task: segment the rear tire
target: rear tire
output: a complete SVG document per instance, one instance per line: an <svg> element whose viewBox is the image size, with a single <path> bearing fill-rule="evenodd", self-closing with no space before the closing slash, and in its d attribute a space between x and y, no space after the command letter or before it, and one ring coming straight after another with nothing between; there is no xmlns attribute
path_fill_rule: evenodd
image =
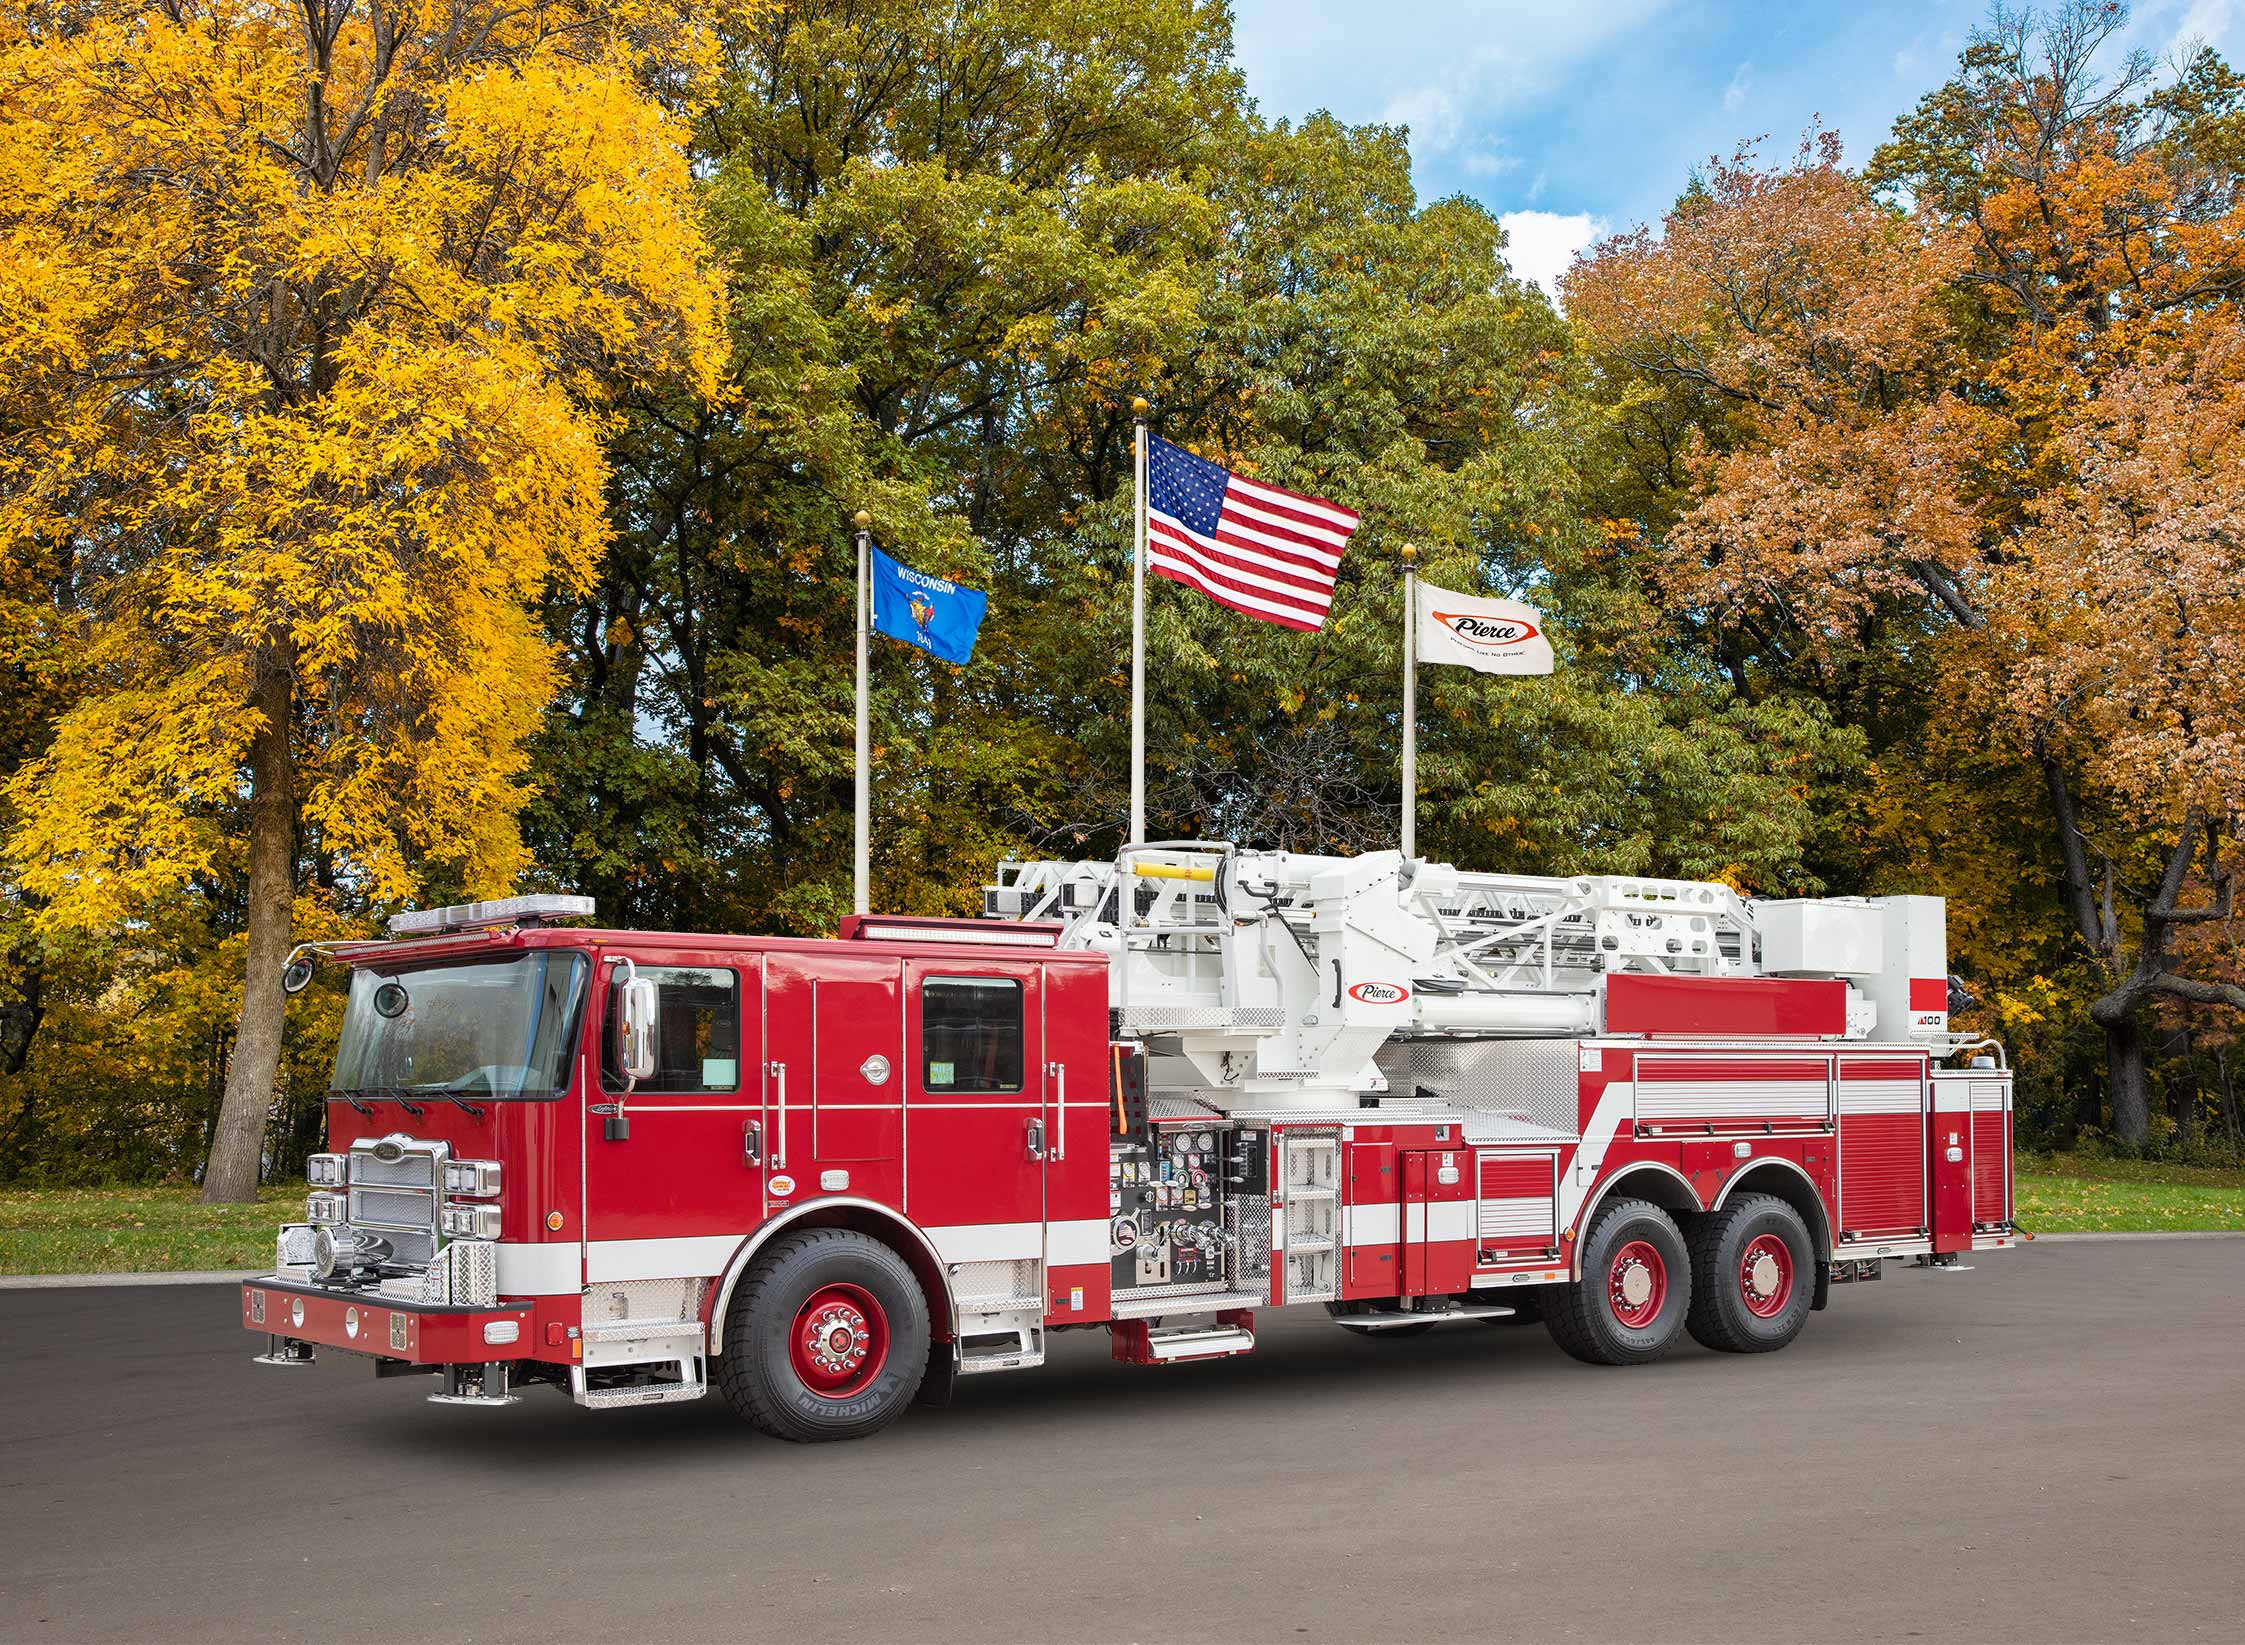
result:
<svg viewBox="0 0 2245 1645"><path fill-rule="evenodd" d="M1648 1202L1626 1198L1601 1207L1580 1248L1581 1282L1545 1288L1543 1316L1556 1344L1576 1359L1599 1365L1645 1364L1667 1353L1682 1333L1690 1306L1692 1263L1682 1234L1666 1212Z"/></svg>
<svg viewBox="0 0 2245 1645"><path fill-rule="evenodd" d="M719 1389L738 1413L762 1432L793 1442L862 1438L886 1426L910 1404L929 1366L929 1309L911 1269L893 1250L864 1234L842 1229L815 1229L784 1237L762 1256L736 1290L727 1313L725 1349L715 1368Z"/></svg>
<svg viewBox="0 0 2245 1645"><path fill-rule="evenodd" d="M1784 1347L1800 1334L1814 1305L1816 1261L1813 1240L1800 1214L1788 1203L1769 1195L1747 1194L1717 1212L1695 1219L1690 1240L1694 1280L1687 1328L1696 1340L1714 1350L1739 1353L1770 1352Z"/></svg>

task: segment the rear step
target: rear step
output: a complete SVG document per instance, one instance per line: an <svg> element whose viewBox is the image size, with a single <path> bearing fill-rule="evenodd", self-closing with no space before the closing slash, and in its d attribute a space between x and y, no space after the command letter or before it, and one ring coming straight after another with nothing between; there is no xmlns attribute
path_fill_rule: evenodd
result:
<svg viewBox="0 0 2245 1645"><path fill-rule="evenodd" d="M659 1363L675 1368L679 1380L636 1382L620 1386L590 1387L584 1366L571 1367L571 1394L576 1403L594 1409L679 1402L700 1398L707 1392L706 1361L700 1353L663 1362L646 1362L649 1370Z"/></svg>
<svg viewBox="0 0 2245 1645"><path fill-rule="evenodd" d="M1510 1306L1474 1304L1436 1311L1387 1310L1336 1316L1341 1324L1368 1330L1382 1330L1418 1325L1455 1321L1513 1317L1518 1311Z"/></svg>
<svg viewBox="0 0 2245 1645"><path fill-rule="evenodd" d="M1043 1364L1045 1357L1042 1325L1019 1321L1000 1329L963 1331L958 1340L958 1374L962 1376L1034 1367Z"/></svg>
<svg viewBox="0 0 2245 1645"><path fill-rule="evenodd" d="M1255 1346L1252 1312L1228 1311L1219 1315L1217 1324L1155 1328L1143 1320L1114 1322L1110 1327L1112 1357L1118 1362L1134 1364L1165 1364L1228 1357L1252 1351Z"/></svg>

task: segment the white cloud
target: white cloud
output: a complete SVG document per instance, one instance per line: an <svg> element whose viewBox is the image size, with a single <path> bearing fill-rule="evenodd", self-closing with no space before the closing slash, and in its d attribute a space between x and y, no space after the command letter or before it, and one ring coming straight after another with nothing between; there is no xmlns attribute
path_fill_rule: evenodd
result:
<svg viewBox="0 0 2245 1645"><path fill-rule="evenodd" d="M1674 0L1605 0L1593 5L1530 5L1518 0L1384 0L1375 23L1357 3L1303 5L1300 0L1232 0L1237 57L1250 71L1249 89L1270 116L1296 116L1324 106L1344 120L1408 124L1415 158L1445 157L1474 140L1493 118L1551 93L1616 38L1641 27Z"/></svg>
<svg viewBox="0 0 2245 1645"><path fill-rule="evenodd" d="M2182 51L2203 43L2220 49L2229 36L2236 19L2232 0L2191 0L2175 27L2169 46L2170 51Z"/></svg>
<svg viewBox="0 0 2245 1645"><path fill-rule="evenodd" d="M1752 86L1752 61L1749 59L1740 63L1723 91L1723 106L1728 111L1735 112L1745 103Z"/></svg>
<svg viewBox="0 0 2245 1645"><path fill-rule="evenodd" d="M1499 220L1507 236L1505 259L1517 277L1536 283L1556 300L1558 279L1576 255L1608 230L1606 220L1587 213L1563 214L1537 210L1523 210L1503 214Z"/></svg>

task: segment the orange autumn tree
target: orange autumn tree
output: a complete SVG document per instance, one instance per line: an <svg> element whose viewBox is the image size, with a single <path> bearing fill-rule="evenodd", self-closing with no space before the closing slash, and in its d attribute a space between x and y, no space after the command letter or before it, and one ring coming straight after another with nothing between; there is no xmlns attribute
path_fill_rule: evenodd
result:
<svg viewBox="0 0 2245 1645"><path fill-rule="evenodd" d="M2245 1008L2245 987L2235 977L2245 932L2233 927L2239 837L2245 834L2245 321L2227 311L2180 324L2151 357L2113 374L2079 411L2058 443L2067 481L2034 502L2027 552L2002 570L1998 638L2010 644L2014 711L2045 740L2044 755L2073 773L2129 826L2164 843L2151 895L2139 898L2133 932L2124 928L2116 865L2108 859L2097 874L2066 783L2051 789L2067 857L2066 894L2073 918L2108 962L2109 990L2092 1005L2092 1018L2107 1029L2132 1030L2138 1010L2153 999Z"/></svg>
<svg viewBox="0 0 2245 1645"><path fill-rule="evenodd" d="M1861 176L1845 170L1832 146L1778 170L1719 165L1678 207L1662 239L1634 238L1576 269L1568 309L1609 369L1667 405L1690 396L1658 568L1672 597L1724 646L1757 658L1916 657L1927 682L1921 717L1963 712L1985 731L1976 758L1992 783L2039 786L2066 921L2101 990L2088 1013L2104 1032L2115 1128L2131 1142L2147 1136L2145 1054L2138 1012L2150 998L2240 1004L2223 977L2195 970L2207 926L2227 920L2227 857L2245 772L2220 693L2240 611L2222 596L2222 499L2240 473L2221 435L2227 405L2221 334L2245 285L2239 209L2240 83L2206 52L2165 82L2134 58L2100 75L2097 53L2126 16L2120 7L2079 0L2043 17L2000 14ZM2195 485L2187 533L2159 539L2154 531Z"/></svg>
<svg viewBox="0 0 2245 1645"><path fill-rule="evenodd" d="M710 391L724 350L717 279L698 231L679 99L710 55L696 28L653 0L567 0L526 7L472 0L182 0L94 3L12 11L0 45L0 535L11 558L58 568L54 647L71 658L70 705L9 787L8 875L48 936L125 932L154 903L247 876L246 986L205 1181L206 1200L253 1193L281 1042L280 970L292 939L301 864L365 902L406 897L432 872L474 893L502 887L519 869L523 744L556 677L527 608L544 587L586 579L606 540L600 410L619 384L672 380Z"/></svg>

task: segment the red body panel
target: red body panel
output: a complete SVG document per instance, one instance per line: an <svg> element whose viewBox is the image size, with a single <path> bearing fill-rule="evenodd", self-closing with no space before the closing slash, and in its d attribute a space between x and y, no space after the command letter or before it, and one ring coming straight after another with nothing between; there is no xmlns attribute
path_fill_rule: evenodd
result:
<svg viewBox="0 0 2245 1645"><path fill-rule="evenodd" d="M1616 973L1607 978L1606 1029L1615 1034L1722 1036L1780 1035L1809 1037L1842 1035L1846 1027L1847 984L1837 979L1717 978Z"/></svg>
<svg viewBox="0 0 2245 1645"><path fill-rule="evenodd" d="M1847 1234L1913 1236L1926 1229L1925 1092L1926 1068L1922 1057L1842 1056L1838 1060L1840 1119L1840 1228Z"/></svg>

